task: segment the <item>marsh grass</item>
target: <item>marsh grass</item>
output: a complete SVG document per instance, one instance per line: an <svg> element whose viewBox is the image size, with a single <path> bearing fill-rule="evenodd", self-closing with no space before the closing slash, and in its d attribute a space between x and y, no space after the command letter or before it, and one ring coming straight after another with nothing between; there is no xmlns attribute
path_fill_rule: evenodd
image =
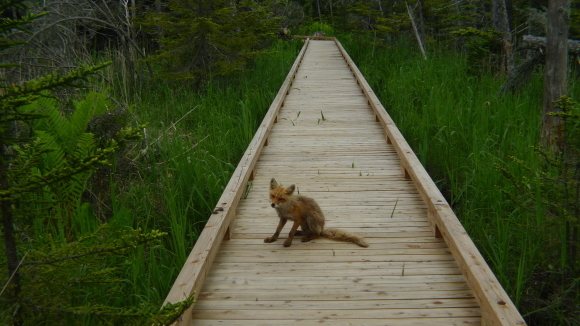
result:
<svg viewBox="0 0 580 326"><path fill-rule="evenodd" d="M122 88L121 96L132 93L127 102L134 103L135 124L147 123L144 133L147 139L135 149L139 154L132 153L134 169L131 176L116 174L116 192L112 193L115 213L126 216L124 224L145 229L159 229L169 233L159 246L140 246L125 267L130 278L127 282L125 293L131 293L126 304L137 304L141 298L161 304L175 280L205 223L211 214L229 179L293 63L302 45L300 41L274 43L269 55L258 58L253 66L233 76L212 78L198 90L186 82L155 80L140 86L131 93ZM111 71L110 79L124 78L122 73Z"/></svg>
<svg viewBox="0 0 580 326"><path fill-rule="evenodd" d="M540 163L539 155L530 147L538 145L541 117L542 75L538 71L521 92L502 96L497 94L503 79L486 72L471 74L466 59L457 53L441 49L430 53L428 60L423 60L416 48L404 46L374 49L352 37L346 37L341 41L368 81L428 172L449 201L460 220L517 306L526 314L537 308L533 303L538 301L538 281L534 278L542 268L547 268L547 261L559 261L557 256L566 250L558 248L557 230L547 231L548 226L540 204L535 215L524 212L510 201L500 190L513 191L511 185L496 168L495 164L504 168L515 176L523 176L525 168L511 160L511 155L524 162L526 167L536 169ZM573 87L569 93L577 94L578 90ZM543 195L537 192L538 200Z"/></svg>
<svg viewBox="0 0 580 326"><path fill-rule="evenodd" d="M144 231L159 230L167 233L160 243L141 245L121 257L111 257L106 263L117 270L120 283L109 286L90 285L84 288L82 293L75 294L74 306L103 301L112 306L137 310L161 306L199 235L260 123L283 82L304 42L300 41L283 42L279 41L273 44L268 54L257 58L251 67L233 75L216 77L202 85L193 85L185 81L142 80L136 77L132 69L124 64L122 55L113 53L101 59L114 63L102 71L101 89L107 89L117 109L130 108L129 113L111 116L111 124L123 125L128 115L132 118L129 124L136 126L145 124L143 141L134 143L107 168L96 172L86 198L79 199L72 224L76 235L89 234L105 221L111 230L140 227ZM66 224L56 218L54 223L34 223L35 238L42 238L47 233L46 242L67 242ZM82 322L86 325L99 324L88 315ZM136 315L126 324L143 324ZM90 197L92 203L84 202Z"/></svg>

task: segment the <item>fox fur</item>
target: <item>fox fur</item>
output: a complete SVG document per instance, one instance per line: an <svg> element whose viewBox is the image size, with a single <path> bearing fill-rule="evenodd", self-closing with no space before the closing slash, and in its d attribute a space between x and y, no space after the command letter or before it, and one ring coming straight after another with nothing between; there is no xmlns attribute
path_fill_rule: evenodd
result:
<svg viewBox="0 0 580 326"><path fill-rule="evenodd" d="M362 247L368 247L369 245L362 236L355 234L332 228L324 229L325 219L322 211L314 199L304 196L298 195L294 195L295 185L292 185L286 188L278 184L276 180L272 178L270 184L270 194L271 206L276 209L279 219L279 223L273 236L266 238L263 242L270 243L277 240L282 229L289 220L293 221L293 225L289 234L283 245L286 247L290 246L295 235L303 235L302 242L306 242L321 237L342 241L352 242ZM301 231L297 230L300 225Z"/></svg>

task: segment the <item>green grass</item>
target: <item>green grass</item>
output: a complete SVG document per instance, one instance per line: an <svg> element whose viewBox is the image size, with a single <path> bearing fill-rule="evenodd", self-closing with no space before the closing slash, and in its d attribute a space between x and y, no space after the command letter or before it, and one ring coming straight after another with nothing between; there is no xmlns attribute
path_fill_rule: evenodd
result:
<svg viewBox="0 0 580 326"><path fill-rule="evenodd" d="M136 171L130 181L120 185L116 195L116 209L128 212L132 217L132 226L148 229L159 229L169 233L160 246L141 246L126 269L131 278L126 291L133 294L133 305L143 298L161 304L182 267L198 236L214 208L225 187L294 61L303 42L296 41L287 43L276 42L270 55L259 58L251 69L232 76L216 78L209 81L198 92L186 82L171 82L155 81L140 90L135 109L136 123L148 123L146 130L146 148L140 148L141 152L136 160Z"/></svg>
<svg viewBox="0 0 580 326"><path fill-rule="evenodd" d="M131 77L120 56L112 58L113 64L102 71L115 102L133 103L129 124L136 126L147 124L143 131L144 140L133 144L109 167L97 171L91 180L91 185L83 198L78 195L69 204L75 210L64 212L71 215L74 238L89 234L106 222L112 232L130 228L140 228L145 232L160 230L168 234L159 242L138 246L132 251L122 253L118 256L101 256L101 260L93 259L89 263L104 269L115 268L115 282L78 285L66 295L56 294L55 299L72 298L71 306L90 305L101 302L119 309L132 309L130 318L124 318L124 324L148 324L140 317L144 311L156 313L162 304L206 222L211 215L229 180L294 62L304 42L300 41L285 42L275 41L267 54L257 58L251 67L230 76L216 77L197 88L185 81L150 80L140 84ZM32 221L34 242L29 243L29 250L34 250L34 246L62 246L72 238L64 221L56 217L48 224L36 218ZM102 321L88 315L64 314L63 324L101 325ZM115 110L110 113L110 124L98 131L108 132L129 119ZM67 272L82 275L86 267L81 264L77 270ZM46 321L45 314L37 314L40 323ZM43 197L34 202L40 207ZM121 109L127 105L117 104ZM91 204L85 202L89 197Z"/></svg>
<svg viewBox="0 0 580 326"><path fill-rule="evenodd" d="M109 124L103 124L98 131L105 133L123 125L127 121L134 126L147 124L143 131L144 140L134 143L108 167L96 171L91 180L91 186L81 199L82 191L70 201L70 208L64 212L71 215L71 226L56 217L49 223L42 223L38 218L32 221L34 242L29 243L30 251L37 245L47 247L66 244L70 239L94 232L99 225L107 223L111 232L132 228L147 231L158 230L168 233L161 241L137 246L133 251L92 259L89 265L104 269L113 268L115 281L104 284L84 284L70 290L70 297L58 293L55 300L71 300L71 306L90 305L101 302L125 312L131 308L131 315L140 315L144 312L157 312L161 306L206 222L211 215L231 176L282 84L302 46L302 41L283 42L279 41L273 43L269 53L256 59L252 66L230 76L216 77L197 88L185 81L150 80L139 84L123 64L122 56L112 58L113 64L102 71L106 86L113 86L109 93L116 100L106 106L127 107L117 101L134 104L129 115L113 110L108 113ZM65 313L64 324L98 325L103 323L95 317ZM124 319L124 324L148 324L137 316ZM86 270L81 261L78 271L65 271L82 275ZM37 314L40 323L46 321L45 314ZM41 204L44 198L40 197L32 203ZM73 232L64 232L71 227Z"/></svg>
<svg viewBox="0 0 580 326"><path fill-rule="evenodd" d="M500 96L498 92L503 80L491 74L470 75L465 57L451 51L439 50L430 52L426 61L414 46L393 48L375 48L348 37L341 41L421 161L453 207L461 222L488 262L501 283L524 315L537 307L533 303L539 290L533 278L538 269L546 267L548 259L558 259L559 248L552 250L555 242L546 235L547 222L540 210L535 215L522 212L498 189L512 190L511 184L496 168L495 163L517 176L523 175L523 168L511 160L510 155L520 159L529 167L534 168L539 164L538 154L529 146L538 146L541 121L542 73L535 74L529 84L519 93Z"/></svg>

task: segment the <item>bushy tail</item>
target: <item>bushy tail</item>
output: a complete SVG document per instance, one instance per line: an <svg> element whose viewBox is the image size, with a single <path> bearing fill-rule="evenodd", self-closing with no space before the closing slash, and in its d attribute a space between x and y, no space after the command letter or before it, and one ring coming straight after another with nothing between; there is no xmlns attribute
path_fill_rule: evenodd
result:
<svg viewBox="0 0 580 326"><path fill-rule="evenodd" d="M322 230L321 236L330 239L341 241L346 241L354 243L362 247L368 247L369 245L362 236L353 233L349 233L338 229L332 228Z"/></svg>

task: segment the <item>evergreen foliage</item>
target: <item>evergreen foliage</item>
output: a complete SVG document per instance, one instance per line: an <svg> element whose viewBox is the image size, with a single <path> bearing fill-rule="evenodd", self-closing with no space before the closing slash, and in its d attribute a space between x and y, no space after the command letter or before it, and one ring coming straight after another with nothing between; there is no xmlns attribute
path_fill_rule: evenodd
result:
<svg viewBox="0 0 580 326"><path fill-rule="evenodd" d="M379 34L382 37L392 34L397 34L401 32L403 27L410 27L410 22L405 9L402 5L392 7L389 14L386 15L370 2L357 2L348 7L348 12L357 17L359 19L353 20L350 27L355 30L362 32L372 32L371 34L376 35L375 32Z"/></svg>
<svg viewBox="0 0 580 326"><path fill-rule="evenodd" d="M46 14L46 13L33 14L29 13L23 17L16 19L12 19L7 17L0 19L0 53L17 46L26 43L19 40L12 40L8 38L8 35L11 31L16 30L26 32L30 32L23 26L25 25ZM0 3L0 13L4 14L9 10L23 10L28 9L21 0L7 0ZM0 69L4 69L17 66L16 64L1 61L0 64Z"/></svg>
<svg viewBox="0 0 580 326"><path fill-rule="evenodd" d="M251 59L262 53L263 48L267 41L272 39L279 30L278 19L274 18L270 8L257 1L246 0L233 2L222 0L169 0L167 4L169 10L165 12L149 12L142 24L149 27L153 34L163 34L157 40L162 46L156 55L150 56L147 60L161 63L163 69L162 76L174 79L192 79L198 81L211 76L228 74L246 68Z"/></svg>
<svg viewBox="0 0 580 326"><path fill-rule="evenodd" d="M451 32L462 37L466 44L468 62L470 63L470 69L472 73L484 72L491 67L497 67L498 62L502 47L501 40L501 33L492 29L481 30L471 27Z"/></svg>

